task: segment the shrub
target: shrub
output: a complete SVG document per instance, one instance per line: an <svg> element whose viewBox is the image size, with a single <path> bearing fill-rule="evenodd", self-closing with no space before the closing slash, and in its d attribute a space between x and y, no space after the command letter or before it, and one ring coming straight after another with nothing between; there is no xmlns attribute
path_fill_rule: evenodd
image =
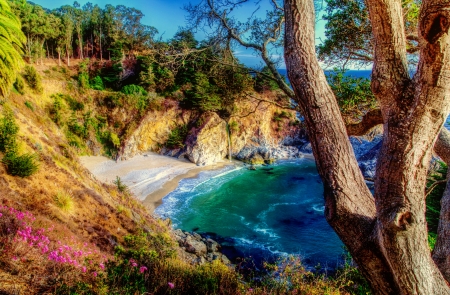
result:
<svg viewBox="0 0 450 295"><path fill-rule="evenodd" d="M19 75L17 75L16 82L15 80L14 86L17 91L21 94L23 95L25 92L25 84L23 78Z"/></svg>
<svg viewBox="0 0 450 295"><path fill-rule="evenodd" d="M116 148L120 146L120 140L117 134L113 132L110 132L109 137L110 141Z"/></svg>
<svg viewBox="0 0 450 295"><path fill-rule="evenodd" d="M76 112L77 111L83 111L85 107L83 102L80 102L75 99L69 95L63 95L64 98L68 104L71 110Z"/></svg>
<svg viewBox="0 0 450 295"><path fill-rule="evenodd" d="M62 95L60 94L55 94L57 95L52 95L52 96L54 100L52 105L50 109L50 116L53 121L59 126L61 127L63 122L62 121L62 116L61 112L63 108L63 104Z"/></svg>
<svg viewBox="0 0 450 295"><path fill-rule="evenodd" d="M30 110L34 112L34 108L33 104L29 101L25 101L24 103L26 107L30 109Z"/></svg>
<svg viewBox="0 0 450 295"><path fill-rule="evenodd" d="M148 94L142 86L131 84L132 85L127 85L122 88L121 91L123 93L129 95L141 95L145 96Z"/></svg>
<svg viewBox="0 0 450 295"><path fill-rule="evenodd" d="M74 206L73 198L70 192L66 191L60 191L55 195L54 199L55 205L63 211L68 212L72 211L72 210Z"/></svg>
<svg viewBox="0 0 450 295"><path fill-rule="evenodd" d="M78 79L79 85L81 89L87 89L90 87L89 80L88 66L89 60L87 59L79 64L79 72Z"/></svg>
<svg viewBox="0 0 450 295"><path fill-rule="evenodd" d="M188 133L188 130L187 125L177 125L171 132L165 145L169 148L180 148L184 147L184 142Z"/></svg>
<svg viewBox="0 0 450 295"><path fill-rule="evenodd" d="M95 90L100 90L100 91L104 90L104 86L102 78L100 76L96 76L91 82L91 88Z"/></svg>
<svg viewBox="0 0 450 295"><path fill-rule="evenodd" d="M43 90L41 78L40 76L34 67L30 66L26 66L25 69L24 77L29 86L38 93L42 93Z"/></svg>
<svg viewBox="0 0 450 295"><path fill-rule="evenodd" d="M36 154L27 153L20 156L17 156L15 152L8 152L2 160L2 163L5 165L7 173L13 176L18 176L23 178L31 175L38 171L39 166L37 160Z"/></svg>
<svg viewBox="0 0 450 295"><path fill-rule="evenodd" d="M14 116L11 110L5 108L3 112L3 117L0 121L0 152L6 152L16 150L16 139L19 129L19 127L15 121Z"/></svg>
<svg viewBox="0 0 450 295"><path fill-rule="evenodd" d="M116 180L113 181L113 182L117 187L117 189L121 192L125 193L129 190L127 186L124 184L119 176L116 176Z"/></svg>

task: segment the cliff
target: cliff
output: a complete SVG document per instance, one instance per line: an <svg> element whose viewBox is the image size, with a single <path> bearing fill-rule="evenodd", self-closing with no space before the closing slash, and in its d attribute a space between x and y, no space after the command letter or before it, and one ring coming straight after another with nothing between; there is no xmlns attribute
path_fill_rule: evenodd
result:
<svg viewBox="0 0 450 295"><path fill-rule="evenodd" d="M282 109L267 101L276 100L277 92L267 92L262 94L256 94L250 98L240 101L237 105L237 110L231 117L226 119L220 118L218 114L210 112L199 115L193 112L182 110L176 101L171 101L167 108L148 112L137 128L123 144L121 154L122 158L126 159L140 153L151 151L159 152L163 154L178 157L184 157L199 165L208 165L228 157L231 150L231 156L239 160L255 163L274 160L299 157L302 152L311 152L307 148L307 138L295 111ZM182 125L189 129L183 141L183 145L175 148L169 148L166 144L174 129Z"/></svg>

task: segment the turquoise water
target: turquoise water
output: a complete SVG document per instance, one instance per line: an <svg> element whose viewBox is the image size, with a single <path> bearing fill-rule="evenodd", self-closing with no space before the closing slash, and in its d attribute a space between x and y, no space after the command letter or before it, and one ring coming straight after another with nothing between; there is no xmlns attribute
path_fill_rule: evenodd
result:
<svg viewBox="0 0 450 295"><path fill-rule="evenodd" d="M312 267L318 264L332 268L337 266L343 252L342 243L323 217L323 188L313 160L301 159L293 161L283 161L271 166L259 166L255 172L244 167L229 167L221 171L211 171L201 174L199 178L184 180L176 190L163 199L163 203L154 213L171 218L175 227L188 231L195 231L219 236L222 243L236 249L241 256L250 256L268 259L281 255L291 254L300 255L306 265Z"/></svg>

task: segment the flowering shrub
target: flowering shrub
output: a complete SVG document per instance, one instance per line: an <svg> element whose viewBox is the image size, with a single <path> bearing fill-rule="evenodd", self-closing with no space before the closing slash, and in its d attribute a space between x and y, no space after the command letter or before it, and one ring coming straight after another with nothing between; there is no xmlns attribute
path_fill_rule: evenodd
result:
<svg viewBox="0 0 450 295"><path fill-rule="evenodd" d="M14 208L0 205L0 261L7 265L7 268L12 269L24 276L28 273L32 272L36 278L33 281L32 287L41 290L52 290L54 286L62 283L67 284L81 280L85 281L94 280L99 275L103 275L105 271L105 263L109 257L103 255L94 246L78 242L74 237L61 240L52 240L48 235L54 230L54 226L46 228L36 226L36 219L32 213L18 210Z"/></svg>

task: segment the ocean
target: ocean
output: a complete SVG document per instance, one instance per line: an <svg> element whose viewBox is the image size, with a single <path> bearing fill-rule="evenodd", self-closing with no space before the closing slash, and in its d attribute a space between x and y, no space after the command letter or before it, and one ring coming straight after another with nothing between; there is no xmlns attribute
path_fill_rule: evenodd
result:
<svg viewBox="0 0 450 295"><path fill-rule="evenodd" d="M163 199L163 204L154 212L161 216L171 218L175 228L209 234L223 244L231 256L251 257L257 260L272 260L289 255L298 255L306 267L312 269L318 265L328 269L335 269L342 260L343 245L336 234L326 221L324 215L323 187L313 159L304 159L280 161L270 166L259 166L254 172L241 165L226 168L225 170L203 172L197 179L184 179L177 189Z"/></svg>

